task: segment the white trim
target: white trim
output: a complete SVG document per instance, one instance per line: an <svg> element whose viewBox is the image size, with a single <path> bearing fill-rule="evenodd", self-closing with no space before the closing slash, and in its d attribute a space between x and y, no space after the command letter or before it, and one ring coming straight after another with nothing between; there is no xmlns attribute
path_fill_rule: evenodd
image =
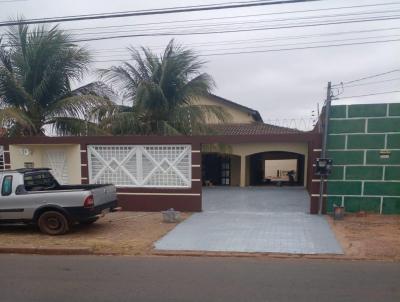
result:
<svg viewBox="0 0 400 302"><path fill-rule="evenodd" d="M346 133L345 138L345 150L348 150L348 136Z"/></svg>
<svg viewBox="0 0 400 302"><path fill-rule="evenodd" d="M313 149L313 152L322 152L322 149Z"/></svg>
<svg viewBox="0 0 400 302"><path fill-rule="evenodd" d="M384 149L387 149L387 142L388 134L385 134L384 139Z"/></svg>
<svg viewBox="0 0 400 302"><path fill-rule="evenodd" d="M326 151L379 151L383 149L391 151L400 151L400 149L396 148L398 149L389 149L383 148L377 149L361 148L363 149L359 148L361 149L345 149L347 150L343 149L329 149Z"/></svg>
<svg viewBox="0 0 400 302"><path fill-rule="evenodd" d="M347 173L346 168L348 166L344 166L343 173L343 180L346 180L346 171Z"/></svg>
<svg viewBox="0 0 400 302"><path fill-rule="evenodd" d="M192 153L201 153L201 150L192 150Z"/></svg>
<svg viewBox="0 0 400 302"><path fill-rule="evenodd" d="M367 135L368 131L368 118L366 118L365 121L365 132Z"/></svg>
<svg viewBox="0 0 400 302"><path fill-rule="evenodd" d="M192 168L198 168L201 166L197 164L192 164Z"/></svg>
<svg viewBox="0 0 400 302"><path fill-rule="evenodd" d="M381 196L380 205L380 214L382 214L383 210L383 196Z"/></svg>
<svg viewBox="0 0 400 302"><path fill-rule="evenodd" d="M81 164L82 167L87 166L87 164Z"/></svg>
<svg viewBox="0 0 400 302"><path fill-rule="evenodd" d="M363 162L363 166L365 166L367 162L367 150L364 150L364 154L363 155L364 157Z"/></svg>
<svg viewBox="0 0 400 302"><path fill-rule="evenodd" d="M143 195L166 196L199 196L202 194L198 193L140 193L122 192L117 192L117 195Z"/></svg>
<svg viewBox="0 0 400 302"><path fill-rule="evenodd" d="M200 179L192 179L192 182L200 182L202 180Z"/></svg>
<svg viewBox="0 0 400 302"><path fill-rule="evenodd" d="M390 117L389 113L389 109L390 107L388 102L386 105L386 116L384 117Z"/></svg>
<svg viewBox="0 0 400 302"><path fill-rule="evenodd" d="M387 182L396 183L400 183L400 180L364 180L366 179L360 180L362 179L356 180L352 179L352 180L347 179L345 180L334 180L336 179L329 180L328 178L328 182L361 182Z"/></svg>
<svg viewBox="0 0 400 302"><path fill-rule="evenodd" d="M86 153L87 151L88 150L81 149L80 152L82 153Z"/></svg>
<svg viewBox="0 0 400 302"><path fill-rule="evenodd" d="M385 196L377 195L366 195L362 196L362 197L373 198L371 197L375 198L379 198L381 197L388 198L400 198L400 196L391 196L387 195L389 196L383 195ZM330 197L342 197L340 196L349 197L360 197L361 199L361 196L359 194L355 195L341 195L329 194ZM312 194L315 195L319 196L319 194Z"/></svg>
<svg viewBox="0 0 400 302"><path fill-rule="evenodd" d="M383 166L382 180L382 181L385 180L386 166Z"/></svg>
<svg viewBox="0 0 400 302"><path fill-rule="evenodd" d="M322 180L318 179L312 179L312 182L319 182ZM327 180L325 179L322 181L327 182Z"/></svg>
<svg viewBox="0 0 400 302"><path fill-rule="evenodd" d="M3 153L10 153L10 151L8 150L3 150Z"/></svg>
<svg viewBox="0 0 400 302"><path fill-rule="evenodd" d="M81 177L81 180L87 180L89 178L85 177Z"/></svg>
<svg viewBox="0 0 400 302"><path fill-rule="evenodd" d="M362 180L361 183L361 194L359 195L364 196L364 186L365 180Z"/></svg>
<svg viewBox="0 0 400 302"><path fill-rule="evenodd" d="M368 164L364 165L360 164L349 164L345 165L341 164L334 164L334 166L347 166L351 167L356 166L354 167L358 167L362 166L360 167L377 166L393 166L397 167L398 165L400 168L400 164Z"/></svg>
<svg viewBox="0 0 400 302"><path fill-rule="evenodd" d="M319 194L311 194L312 197L318 197L321 195ZM323 194L323 197L328 197L328 195L327 194ZM329 196L331 196L330 194Z"/></svg>
<svg viewBox="0 0 400 302"><path fill-rule="evenodd" d="M370 134L382 134L380 135L389 134L399 134L400 132L400 131L396 132L372 132L364 133L366 132L344 133L329 133L328 135L336 136L339 135L353 135Z"/></svg>
<svg viewBox="0 0 400 302"><path fill-rule="evenodd" d="M382 116L380 117L358 117L342 118L329 118L329 120L354 120L371 119L378 119L395 118L399 118L399 116Z"/></svg>

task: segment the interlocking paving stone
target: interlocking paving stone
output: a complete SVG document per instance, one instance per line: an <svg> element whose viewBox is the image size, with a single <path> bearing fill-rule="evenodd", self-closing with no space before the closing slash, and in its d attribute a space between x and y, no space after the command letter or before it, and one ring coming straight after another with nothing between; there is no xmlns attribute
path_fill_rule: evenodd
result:
<svg viewBox="0 0 400 302"><path fill-rule="evenodd" d="M307 192L302 188L280 188L268 187L266 188L212 188L203 190L203 200L204 212L194 214L157 242L155 246L157 250L217 251L228 252L265 252L311 254L343 254L342 250L328 224L325 218L321 216L306 214L309 204Z"/></svg>

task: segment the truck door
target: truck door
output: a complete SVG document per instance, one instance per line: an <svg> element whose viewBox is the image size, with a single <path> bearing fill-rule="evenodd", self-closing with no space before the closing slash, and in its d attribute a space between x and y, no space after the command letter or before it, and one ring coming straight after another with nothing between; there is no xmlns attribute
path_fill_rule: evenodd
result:
<svg viewBox="0 0 400 302"><path fill-rule="evenodd" d="M10 174L11 175L4 174L1 183L0 211L0 218L5 220L10 219L20 219L24 210L24 208L20 206L15 198L15 191L16 183L14 179L14 176Z"/></svg>

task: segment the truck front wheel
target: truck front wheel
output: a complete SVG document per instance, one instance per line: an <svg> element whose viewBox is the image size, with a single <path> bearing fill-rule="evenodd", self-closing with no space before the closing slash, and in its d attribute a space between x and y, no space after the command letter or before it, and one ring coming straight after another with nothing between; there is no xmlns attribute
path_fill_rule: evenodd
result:
<svg viewBox="0 0 400 302"><path fill-rule="evenodd" d="M39 229L44 233L50 235L60 235L64 234L69 231L69 226L68 219L62 213L55 211L46 211L39 216L38 223Z"/></svg>

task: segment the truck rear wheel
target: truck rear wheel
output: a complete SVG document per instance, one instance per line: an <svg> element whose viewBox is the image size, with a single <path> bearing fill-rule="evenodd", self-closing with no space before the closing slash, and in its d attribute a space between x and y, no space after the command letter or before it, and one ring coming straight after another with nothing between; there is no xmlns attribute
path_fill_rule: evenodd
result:
<svg viewBox="0 0 400 302"><path fill-rule="evenodd" d="M62 213L55 211L46 211L39 216L38 223L39 229L44 233L50 235L61 235L66 233L69 229L69 223L67 218Z"/></svg>

